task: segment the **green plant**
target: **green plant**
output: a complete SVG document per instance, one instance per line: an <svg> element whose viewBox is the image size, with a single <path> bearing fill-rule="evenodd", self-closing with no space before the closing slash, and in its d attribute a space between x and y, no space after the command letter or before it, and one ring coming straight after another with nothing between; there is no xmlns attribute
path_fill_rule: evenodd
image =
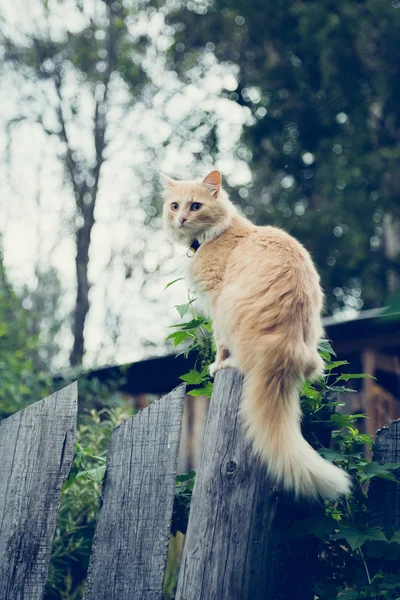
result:
<svg viewBox="0 0 400 600"><path fill-rule="evenodd" d="M188 287L188 303L174 306L182 319L189 314L190 320L175 324L170 327L176 330L165 339L173 341L174 347L185 344L185 349L180 353L187 357L192 352L196 357L196 366L187 373L183 374L180 378L192 388L186 393L193 396L202 396L211 397L212 389L212 380L209 374L209 365L213 362L215 354L215 348L211 331L212 326L210 321L207 317L198 315L195 309L196 298L192 291ZM182 281L182 277L169 283L166 287L166 289L178 281Z"/></svg>
<svg viewBox="0 0 400 600"><path fill-rule="evenodd" d="M51 388L51 377L37 367L40 347L38 334L32 333L34 329L32 324L35 317L33 313L24 308L22 299L14 290L8 279L3 259L0 239L0 420L9 416L28 405L45 397Z"/></svg>
<svg viewBox="0 0 400 600"><path fill-rule="evenodd" d="M352 374L340 372L341 368L349 364L345 361L337 360L334 352L327 339L320 342L319 351L325 362L326 374L314 382L305 382L301 396L303 415L303 433L310 443L326 458L346 470L351 476L353 483L352 492L346 497L337 502L325 503L325 509L321 514L297 522L287 534L288 543L311 532L320 540L318 568L318 580L315 593L316 600L400 600L400 578L390 566L400 559L400 531L385 530L374 523L369 510L368 496L369 484L372 478L383 478L397 483L395 471L400 468L400 464L380 464L366 457L366 450L373 450L372 436L360 432L357 423L365 417L361 414L349 415L335 410L344 405L340 397L355 390L346 386L349 380L371 377L367 374ZM172 326L177 330L167 339L173 339L175 346L186 343L185 353L198 352L198 366L180 377L195 388L187 392L192 395L212 395L212 382L208 374L208 367L213 359L210 321L196 314L194 307L195 298L189 291L187 304L176 307L181 318L190 313L192 320ZM191 490L193 486L193 473L191 473L190 486L185 492L185 510L181 509L180 532L185 530L185 517L189 512Z"/></svg>
<svg viewBox="0 0 400 600"><path fill-rule="evenodd" d="M73 464L68 478L63 487L60 508L53 545L48 584L46 589L45 600L77 600L82 597L101 493L102 480L105 470L106 455L111 434L114 428L132 415L133 410L122 407L99 410L91 409L77 429L77 440Z"/></svg>

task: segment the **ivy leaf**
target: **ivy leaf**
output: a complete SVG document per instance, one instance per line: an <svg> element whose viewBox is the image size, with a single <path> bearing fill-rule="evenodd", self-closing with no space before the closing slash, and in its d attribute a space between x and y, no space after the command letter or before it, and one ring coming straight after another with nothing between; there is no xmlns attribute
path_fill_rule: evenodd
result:
<svg viewBox="0 0 400 600"><path fill-rule="evenodd" d="M189 391L187 395L196 396L205 396L208 398L212 397L211 396L213 387L213 383L209 380L203 387L194 389Z"/></svg>
<svg viewBox="0 0 400 600"><path fill-rule="evenodd" d="M334 385L336 386L330 386L328 387L329 391L330 391L337 394L352 393L356 393L356 390L342 386L338 386Z"/></svg>
<svg viewBox="0 0 400 600"><path fill-rule="evenodd" d="M166 339L167 340L172 339L175 347L182 343L184 341L188 339L196 337L193 334L186 331L178 331L169 335Z"/></svg>
<svg viewBox="0 0 400 600"><path fill-rule="evenodd" d="M336 357L336 355L329 341L325 339L323 339L319 341L318 345L318 349L321 354L324 353L329 354L327 355L332 356Z"/></svg>
<svg viewBox="0 0 400 600"><path fill-rule="evenodd" d="M322 516L318 515L296 520L286 533L285 539L289 541L310 535L312 533L321 540L326 540L327 536L335 529L337 528L337 522L329 515Z"/></svg>
<svg viewBox="0 0 400 600"><path fill-rule="evenodd" d="M362 471L363 475L361 478L363 482L364 481L377 477L388 480L393 481L399 481L396 477L391 471L395 470L400 468L400 463L388 463L381 465L374 461L369 461L364 467L361 463L359 466L360 471Z"/></svg>
<svg viewBox="0 0 400 600"><path fill-rule="evenodd" d="M189 372L181 376L180 375L180 379L190 384L195 385L201 384L204 378L204 375L196 370L197 369L191 369Z"/></svg>
<svg viewBox="0 0 400 600"><path fill-rule="evenodd" d="M316 400L320 398L320 393L316 390L311 386L311 385L307 384L303 387L301 394L305 396L314 399L312 400Z"/></svg>
<svg viewBox="0 0 400 600"><path fill-rule="evenodd" d="M343 381L348 382L349 380L356 379L376 379L376 378L369 374L363 373L359 373L361 374L342 374L338 377L336 381Z"/></svg>
<svg viewBox="0 0 400 600"><path fill-rule="evenodd" d="M387 541L385 535L383 531L380 527L374 527L368 528L363 531L361 531L353 527L348 527L350 528L345 528L338 532L332 535L332 539L336 540L343 539L349 544L350 548L354 551L362 546L365 541Z"/></svg>
<svg viewBox="0 0 400 600"><path fill-rule="evenodd" d="M189 330L195 330L206 322L206 319L203 317L198 317L188 322L172 326L173 327L179 327L182 331Z"/></svg>
<svg viewBox="0 0 400 600"><path fill-rule="evenodd" d="M330 362L326 363L325 368L328 371L330 371L336 368L341 366L351 364L347 361L343 360L342 361Z"/></svg>
<svg viewBox="0 0 400 600"><path fill-rule="evenodd" d="M179 314L182 319L188 312L190 308L190 306L194 301L195 300L191 300L191 301L185 304L179 305L175 305L175 308Z"/></svg>
<svg viewBox="0 0 400 600"><path fill-rule="evenodd" d="M321 455L330 462L341 461L345 460L347 457L347 455L344 455L334 450L327 448L322 448L318 450L319 454Z"/></svg>
<svg viewBox="0 0 400 600"><path fill-rule="evenodd" d="M362 414L349 415L342 413L335 413L330 416L330 422L336 426L341 428L346 427L351 427L354 421L360 418L367 418Z"/></svg>

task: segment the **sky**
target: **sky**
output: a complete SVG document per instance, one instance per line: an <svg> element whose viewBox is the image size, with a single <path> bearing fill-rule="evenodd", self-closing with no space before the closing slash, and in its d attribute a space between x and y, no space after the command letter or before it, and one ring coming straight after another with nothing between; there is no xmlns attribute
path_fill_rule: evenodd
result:
<svg viewBox="0 0 400 600"><path fill-rule="evenodd" d="M118 81L114 84L109 109L109 141L106 160L102 170L90 253L89 276L93 286L90 292L91 307L85 332L87 352L84 364L87 368L104 364L119 364L166 352L165 339L169 326L179 318L172 307L185 301L187 290L182 281L163 292L168 281L181 276L186 258L186 248L172 246L162 231L161 220L149 202L159 170L181 179L203 177L214 167L219 168L231 185L244 185L250 181L251 173L246 162L237 158L236 151L242 129L251 119L250 111L221 96L222 88L234 91L237 86L234 69L217 63L212 52L206 52L202 59L201 75L194 75L192 84L182 85L174 74L166 71L163 53L171 42L162 13L155 13L147 20L142 14L132 26L134 31L146 31L154 42L144 59L155 90L150 102L139 102L127 109L129 91ZM36 285L35 268L53 266L59 274L63 288L61 311L67 315L73 307L75 295L74 234L81 218L76 215L71 187L65 176L60 156L64 149L57 136L46 134L38 120L38 115L47 130L54 128L56 98L49 86L35 84L3 66L0 71L0 230L9 277L18 290L25 285L33 289ZM53 12L50 24L45 24L38 0L19 0L11 4L6 0L0 0L0 19L7 35L23 40L25 35L49 26L53 37L62 36L65 29L78 30L86 21L74 11L74 2L50 2ZM76 152L90 160L93 153L91 130L94 100L71 68L63 90L65 114L69 115L68 132ZM202 149L207 130L213 122L217 123L219 154L215 164L209 159L200 165L193 156ZM68 324L60 333L59 341L62 351L52 366L56 371L67 365L72 339ZM93 16L95 2L84 2L85 14ZM77 114L73 117L70 107L76 104ZM194 134L190 132L194 124L199 126ZM132 276L127 277L127 267L132 268ZM152 226L145 224L152 216Z"/></svg>

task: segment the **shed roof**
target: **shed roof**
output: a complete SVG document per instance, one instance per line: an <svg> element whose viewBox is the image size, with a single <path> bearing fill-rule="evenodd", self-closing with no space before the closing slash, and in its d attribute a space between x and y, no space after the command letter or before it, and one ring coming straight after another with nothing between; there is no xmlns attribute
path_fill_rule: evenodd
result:
<svg viewBox="0 0 400 600"><path fill-rule="evenodd" d="M371 310L363 311L355 318L347 319L343 316L328 317L323 320L327 338L331 340L333 346L338 356L356 354L365 349L379 348L389 354L400 354L400 318L394 320L385 316L384 309L373 309ZM112 380L122 376L125 380L121 390L132 395L145 394L165 394L180 383L179 376L194 367L195 357L185 358L181 355L170 354L125 365L108 366L90 371L87 375L88 379L97 378L103 381Z"/></svg>

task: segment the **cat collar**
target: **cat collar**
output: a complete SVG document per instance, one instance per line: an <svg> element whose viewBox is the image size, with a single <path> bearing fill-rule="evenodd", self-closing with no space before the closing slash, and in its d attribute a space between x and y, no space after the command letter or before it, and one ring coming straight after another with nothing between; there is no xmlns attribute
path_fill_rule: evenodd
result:
<svg viewBox="0 0 400 600"><path fill-rule="evenodd" d="M200 246L201 245L197 239L194 239L191 244L189 248L188 247L187 255L189 258L194 256Z"/></svg>

